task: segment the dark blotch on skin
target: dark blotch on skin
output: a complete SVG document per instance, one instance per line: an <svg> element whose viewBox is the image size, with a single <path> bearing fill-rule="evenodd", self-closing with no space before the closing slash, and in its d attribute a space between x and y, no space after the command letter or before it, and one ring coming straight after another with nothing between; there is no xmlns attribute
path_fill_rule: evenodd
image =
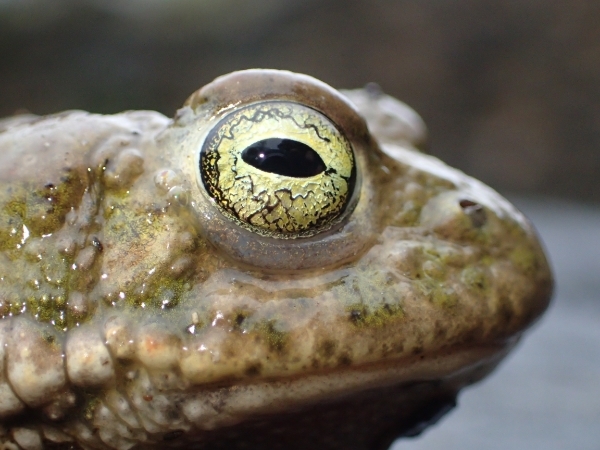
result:
<svg viewBox="0 0 600 450"><path fill-rule="evenodd" d="M288 139L272 138L256 142L243 150L241 155L244 162L262 171L290 177L303 178L314 176L325 171L325 164L317 152L307 145L300 142Z"/></svg>
<svg viewBox="0 0 600 450"><path fill-rule="evenodd" d="M235 321L238 326L241 326L244 320L245 320L245 316L242 314L238 314L236 317Z"/></svg>
<svg viewBox="0 0 600 450"><path fill-rule="evenodd" d="M357 323L361 321L362 317L363 316L361 311L357 310L352 310L350 313L350 319L353 323Z"/></svg>
<svg viewBox="0 0 600 450"><path fill-rule="evenodd" d="M103 246L101 242L98 238L94 236L92 239L92 244L100 254L103 250Z"/></svg>
<svg viewBox="0 0 600 450"><path fill-rule="evenodd" d="M245 311L238 311L238 312L234 314L230 321L232 325L232 329L239 332L243 332L246 328L246 320L251 314Z"/></svg>
<svg viewBox="0 0 600 450"><path fill-rule="evenodd" d="M260 363L256 363L256 364L249 365L245 370L246 375L251 377L260 375L261 371L262 368Z"/></svg>
<svg viewBox="0 0 600 450"><path fill-rule="evenodd" d="M319 354L326 358L330 358L335 354L336 344L334 341L330 340L326 340L320 345L318 350Z"/></svg>
<svg viewBox="0 0 600 450"><path fill-rule="evenodd" d="M338 359L338 363L342 366L348 366L352 365L352 358L347 354L342 354Z"/></svg>

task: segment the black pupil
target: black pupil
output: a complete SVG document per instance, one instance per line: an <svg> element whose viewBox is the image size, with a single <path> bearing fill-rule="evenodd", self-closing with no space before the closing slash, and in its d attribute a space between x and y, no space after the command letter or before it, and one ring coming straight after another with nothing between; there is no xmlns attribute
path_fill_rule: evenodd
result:
<svg viewBox="0 0 600 450"><path fill-rule="evenodd" d="M325 171L325 165L319 154L306 144L289 139L271 138L254 143L242 151L241 155L244 162L262 171L290 177L302 178L314 176Z"/></svg>

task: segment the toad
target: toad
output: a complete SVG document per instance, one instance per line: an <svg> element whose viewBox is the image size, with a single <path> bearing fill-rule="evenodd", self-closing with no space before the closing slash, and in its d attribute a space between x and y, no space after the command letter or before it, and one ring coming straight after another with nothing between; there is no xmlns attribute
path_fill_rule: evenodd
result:
<svg viewBox="0 0 600 450"><path fill-rule="evenodd" d="M425 140L425 127L416 112L373 87L341 93L308 76L273 70L247 70L223 76L193 94L171 120L156 112L134 111L105 116L75 110L45 117L22 115L0 121L0 441L4 448L127 449L177 448L194 449L386 449L395 437L416 435L452 407L460 389L486 376L514 346L523 332L547 307L553 284L550 270L533 228L520 212L492 189L418 150Z"/></svg>

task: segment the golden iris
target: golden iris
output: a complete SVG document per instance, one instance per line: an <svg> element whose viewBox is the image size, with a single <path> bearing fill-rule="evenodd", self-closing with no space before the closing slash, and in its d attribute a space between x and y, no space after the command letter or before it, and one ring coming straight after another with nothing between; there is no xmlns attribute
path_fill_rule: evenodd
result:
<svg viewBox="0 0 600 450"><path fill-rule="evenodd" d="M203 184L223 214L245 228L262 235L279 238L307 237L329 228L340 220L352 195L356 177L355 159L350 143L331 121L317 110L295 103L284 101L266 101L247 105L228 114L210 131L203 145L200 156L200 171Z"/></svg>

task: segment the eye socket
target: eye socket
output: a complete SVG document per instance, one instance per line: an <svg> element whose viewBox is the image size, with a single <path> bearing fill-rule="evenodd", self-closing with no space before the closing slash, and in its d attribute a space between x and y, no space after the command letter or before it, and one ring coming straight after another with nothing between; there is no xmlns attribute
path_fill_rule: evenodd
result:
<svg viewBox="0 0 600 450"><path fill-rule="evenodd" d="M199 166L202 182L208 194L223 214L243 227L264 236L287 239L312 236L330 228L340 221L353 193L356 177L355 157L350 143L327 117L313 109L290 101L265 101L247 105L228 114L208 133L201 150Z"/></svg>

